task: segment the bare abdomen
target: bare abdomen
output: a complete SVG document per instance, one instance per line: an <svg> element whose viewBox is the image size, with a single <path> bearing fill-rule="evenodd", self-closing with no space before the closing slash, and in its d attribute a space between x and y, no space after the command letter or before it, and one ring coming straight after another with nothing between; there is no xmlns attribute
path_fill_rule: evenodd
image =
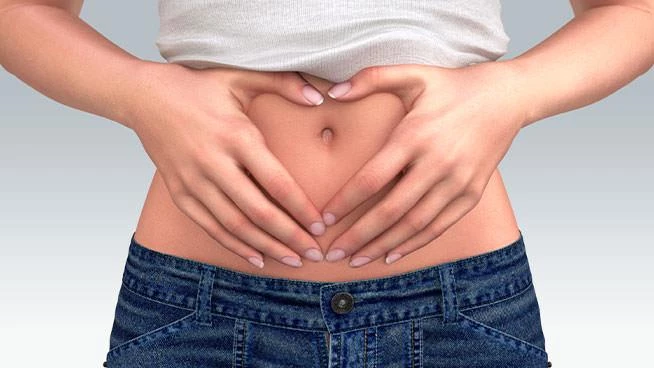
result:
<svg viewBox="0 0 654 368"><path fill-rule="evenodd" d="M336 263L324 262L317 263L303 258L303 266L299 268L290 267L264 255L265 268L259 269L220 245L174 205L159 174L155 172L136 230L135 239L144 246L165 253L248 273L283 278L320 281L344 281L385 276L405 272L487 252L509 244L519 238L519 230L499 172L495 170L478 205L439 237L420 249L389 265L385 264L383 256L360 268L353 268L348 265L349 257ZM324 92L325 101L322 105L313 107L297 105L273 94L261 95L253 101L247 114L261 131L271 152L276 156L320 210L335 193L379 150L406 112L398 97L387 93L379 93L355 102L343 103L332 100ZM326 233L316 238L324 251L332 241L385 195L398 180L397 178L380 192L335 225L328 227ZM303 73L304 77L323 92L329 88L331 82Z"/></svg>

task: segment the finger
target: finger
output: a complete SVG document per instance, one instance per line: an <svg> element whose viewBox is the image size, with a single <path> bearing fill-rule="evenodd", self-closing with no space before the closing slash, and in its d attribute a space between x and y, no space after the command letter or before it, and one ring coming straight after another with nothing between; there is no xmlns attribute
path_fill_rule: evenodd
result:
<svg viewBox="0 0 654 368"><path fill-rule="evenodd" d="M354 209L374 195L396 177L401 170L407 165L410 159L409 153L407 149L389 141L370 159L366 163L360 170L356 172L334 196L328 200L323 209L323 218L326 225L331 225L339 221Z"/></svg>
<svg viewBox="0 0 654 368"><path fill-rule="evenodd" d="M234 165L227 165L232 168L209 171L205 173L208 179L207 184L203 183L203 198L209 203L209 207L227 229L241 239L267 254L289 265L298 267L302 265L301 260L295 261L297 254L303 254L310 260L318 261L322 259L322 251L316 241L303 230L279 208L271 203L246 175ZM289 249L298 253L290 253ZM312 248L313 252L306 254ZM219 191L216 185L222 189Z"/></svg>
<svg viewBox="0 0 654 368"><path fill-rule="evenodd" d="M462 218L471 210L476 206L477 200L469 196L460 196L448 204L428 226L422 231L415 235L407 241L390 252L386 259L392 259L385 263L391 263L400 258L393 254L397 254L401 257L414 251L424 246L444 233L448 229Z"/></svg>
<svg viewBox="0 0 654 368"><path fill-rule="evenodd" d="M312 234L318 236L325 232L325 226L320 213L308 196L278 159L268 150L264 143L256 142L247 147L242 148L238 153L241 162L262 187L278 202L280 206L287 210L292 217L297 220ZM304 240L306 244L317 244L313 238L308 235L296 240ZM289 226L284 226L285 231L289 230ZM285 239L291 236L287 234ZM278 225L282 225L281 221Z"/></svg>
<svg viewBox="0 0 654 368"><path fill-rule="evenodd" d="M189 188L190 192L197 201L201 197L204 205L210 212L213 217L218 220L222 227L228 232L247 245L262 252L262 253L290 266L301 267L302 263L298 254L294 253L286 245L281 243L253 224L251 222L230 199L211 182L207 179L200 179L195 184L193 188Z"/></svg>
<svg viewBox="0 0 654 368"><path fill-rule="evenodd" d="M297 73L284 71L272 72L251 71L245 70L239 71L240 75L238 76L234 85L250 99L264 93L271 93L279 95L288 100L295 103L305 105L312 106L321 105L324 101L324 96L314 87Z"/></svg>
<svg viewBox="0 0 654 368"><path fill-rule="evenodd" d="M351 255L350 266L357 267L363 265L385 255L419 232L423 231L426 226L431 223L446 206L453 201L459 192L458 188L454 187L446 181L441 181L427 192L412 209L396 223L382 234Z"/></svg>
<svg viewBox="0 0 654 368"><path fill-rule="evenodd" d="M341 248L344 256L357 252L360 248L369 243L380 234L385 231L403 217L405 213L413 208L430 189L442 174L435 170L431 170L419 165L413 165L407 172L384 197L382 201L378 202L374 207L369 210L345 232L330 244L329 250Z"/></svg>
<svg viewBox="0 0 654 368"><path fill-rule="evenodd" d="M207 234L229 250L248 261L251 264L259 268L264 268L264 263L262 254L246 244L237 239L229 233L203 204L193 197L189 195L182 198L177 198L175 202L178 208Z"/></svg>
<svg viewBox="0 0 654 368"><path fill-rule="evenodd" d="M421 93L424 88L424 73L422 66L415 64L395 64L393 65L377 65L364 68L359 71L349 79L333 86L327 92L330 97L338 99L340 101L351 101L360 99L374 93L382 92L386 92L395 94L403 100L407 106Z"/></svg>

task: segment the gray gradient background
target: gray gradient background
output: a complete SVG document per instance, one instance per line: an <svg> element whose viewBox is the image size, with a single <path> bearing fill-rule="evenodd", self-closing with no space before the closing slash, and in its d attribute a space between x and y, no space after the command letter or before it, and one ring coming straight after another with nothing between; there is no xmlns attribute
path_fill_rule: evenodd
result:
<svg viewBox="0 0 654 368"><path fill-rule="evenodd" d="M134 231L154 168L133 131L107 119L76 110L47 98L2 69L0 73L0 348L0 366L101 367L106 350L129 239ZM652 132L654 89L652 70L599 103L539 121L522 130L500 166L526 242L540 306L547 347L554 367L601 367L650 366L653 316L646 311L654 309L652 253L654 182ZM83 7L82 18L115 43L142 59L161 60L154 43L158 27L156 0L138 2L90 1ZM506 29L511 38L509 52L503 59L511 58L540 42L573 17L568 1L505 1L503 7Z"/></svg>

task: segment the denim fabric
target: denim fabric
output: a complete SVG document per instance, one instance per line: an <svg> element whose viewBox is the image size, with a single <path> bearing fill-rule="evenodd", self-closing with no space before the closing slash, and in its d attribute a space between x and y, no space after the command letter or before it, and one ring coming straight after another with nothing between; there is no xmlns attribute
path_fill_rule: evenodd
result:
<svg viewBox="0 0 654 368"><path fill-rule="evenodd" d="M117 302L105 365L113 368L128 367L191 368L218 367L235 368L248 367L274 368L278 367L337 368L365 367L378 368L491 368L544 368L549 366L541 324L539 307L521 232L518 240L499 249L475 256L391 276L342 282L321 282L265 277L214 266L154 251L136 242L132 236Z"/></svg>

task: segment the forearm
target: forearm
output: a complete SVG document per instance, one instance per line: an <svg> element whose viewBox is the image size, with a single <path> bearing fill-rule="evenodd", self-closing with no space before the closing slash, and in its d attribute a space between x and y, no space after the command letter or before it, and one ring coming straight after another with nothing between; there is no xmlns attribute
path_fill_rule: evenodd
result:
<svg viewBox="0 0 654 368"><path fill-rule="evenodd" d="M128 103L137 88L139 71L149 62L141 60L118 47L72 13L54 7L39 5L27 5L10 8L0 12L0 63L7 71L48 97L68 106L113 120L131 128L128 119Z"/></svg>
<svg viewBox="0 0 654 368"><path fill-rule="evenodd" d="M500 62L511 70L513 76L511 86L517 98L526 110L526 119L522 127L550 116L576 109L595 102L611 94L650 69L654 61L654 15L639 9L614 5L592 8L577 16L552 35L533 48L515 58Z"/></svg>

